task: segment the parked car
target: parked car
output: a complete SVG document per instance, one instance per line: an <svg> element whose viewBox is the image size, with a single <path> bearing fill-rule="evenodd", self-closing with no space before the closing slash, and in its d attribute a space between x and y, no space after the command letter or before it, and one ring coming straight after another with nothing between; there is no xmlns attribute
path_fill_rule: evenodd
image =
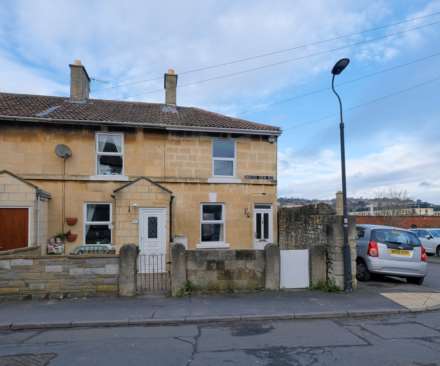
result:
<svg viewBox="0 0 440 366"><path fill-rule="evenodd" d="M415 234L408 230L388 226L368 225L357 225L357 231L358 235L357 244L357 279L360 281L368 281L374 274L379 275L388 275L406 278L407 282L421 285L427 273L427 254L422 244Z"/></svg>
<svg viewBox="0 0 440 366"><path fill-rule="evenodd" d="M414 232L417 236L426 250L428 254L434 254L440 257L440 229L436 228L421 228L419 229L410 229L410 231Z"/></svg>
<svg viewBox="0 0 440 366"><path fill-rule="evenodd" d="M91 254L115 254L115 249L112 245L108 244L85 244L77 247L70 253L74 255Z"/></svg>

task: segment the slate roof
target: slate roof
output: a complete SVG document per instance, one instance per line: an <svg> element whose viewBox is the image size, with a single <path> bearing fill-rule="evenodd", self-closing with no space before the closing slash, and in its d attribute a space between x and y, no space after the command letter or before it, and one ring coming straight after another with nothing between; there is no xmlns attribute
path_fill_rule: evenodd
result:
<svg viewBox="0 0 440 366"><path fill-rule="evenodd" d="M66 97L4 93L0 93L0 121L11 120L44 122L62 124L83 124L114 125L130 127L160 128L174 130L199 130L204 131L224 129L226 133L230 131L267 135L278 135L282 133L278 127L252 122L215 113L193 107L172 106L156 103L133 102L95 99L90 99L85 102L72 102Z"/></svg>

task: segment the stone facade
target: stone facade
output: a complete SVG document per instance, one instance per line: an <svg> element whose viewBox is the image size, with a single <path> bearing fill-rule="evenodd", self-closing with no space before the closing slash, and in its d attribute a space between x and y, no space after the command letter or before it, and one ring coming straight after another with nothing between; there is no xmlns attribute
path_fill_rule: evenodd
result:
<svg viewBox="0 0 440 366"><path fill-rule="evenodd" d="M310 271L310 278L312 286L324 282L331 281L341 289L344 287L343 276L343 263L342 248L343 244L342 227L342 216L337 216L335 212L329 205L322 204L292 208L283 208L279 209L279 241L280 249L308 249L310 261L309 265ZM351 249L352 269L352 280L355 286L356 284L355 274L356 268L355 262L356 256L356 233L354 220L350 217L349 226L349 241Z"/></svg>
<svg viewBox="0 0 440 366"><path fill-rule="evenodd" d="M277 178L276 143L263 136L236 136L236 176L233 184L212 178L212 141L221 135L184 132L163 132L139 129L127 129L108 132L124 132L124 167L125 181L108 176L104 179L96 176L96 150L95 133L101 131L91 127L71 126L35 126L13 125L0 125L0 169L6 169L49 192L52 198L47 205L47 232L44 239L65 230L69 230L78 237L75 241L66 245L66 253L70 253L73 248L84 242L84 204L88 202L99 203L112 203L113 243L118 249L125 243L138 243L137 209L128 211L128 204L134 201L141 207L169 207L170 196L174 196L171 207L172 227L166 229L174 235L182 235L188 238L189 249L195 249L200 241L200 204L212 201L214 196L216 201L225 205L225 242L235 249L253 249L253 206L258 203L270 203L273 208L273 227L277 228L276 202L277 198L276 181L269 179L254 179L253 176L265 176ZM135 186L129 191L113 193L124 184L142 176L148 177L173 193L151 192L147 184ZM73 154L66 162L65 173L63 177L63 161L54 154L55 145L63 143L69 146ZM77 223L69 228L64 225L62 216L63 184L65 191L65 216L78 218ZM274 230L274 243L278 239Z"/></svg>
<svg viewBox="0 0 440 366"><path fill-rule="evenodd" d="M141 179L116 192L115 197L116 212L114 213L115 225L115 243L137 243L139 239L138 224L139 207L162 208L169 210L171 199L171 193L150 182L145 179ZM167 219L165 225L165 232L169 233L169 223ZM138 207L132 207L134 202Z"/></svg>
<svg viewBox="0 0 440 366"><path fill-rule="evenodd" d="M119 265L119 256L55 256L37 257L15 256L6 258L0 257L0 296L4 298L38 298L61 297L77 297L103 295L117 295L118 291Z"/></svg>

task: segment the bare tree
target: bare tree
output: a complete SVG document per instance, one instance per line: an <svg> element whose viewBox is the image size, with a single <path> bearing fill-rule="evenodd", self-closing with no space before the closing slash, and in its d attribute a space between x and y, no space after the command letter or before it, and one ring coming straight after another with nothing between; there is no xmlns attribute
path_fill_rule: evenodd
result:
<svg viewBox="0 0 440 366"><path fill-rule="evenodd" d="M381 216L400 216L408 214L405 210L411 205L412 201L408 196L405 190L398 191L396 190L390 189L387 191L378 192L375 197L373 205L376 206L372 209Z"/></svg>

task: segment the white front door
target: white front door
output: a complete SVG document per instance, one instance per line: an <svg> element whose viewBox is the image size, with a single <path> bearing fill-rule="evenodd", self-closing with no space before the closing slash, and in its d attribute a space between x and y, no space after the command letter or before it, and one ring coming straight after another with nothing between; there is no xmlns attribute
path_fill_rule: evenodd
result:
<svg viewBox="0 0 440 366"><path fill-rule="evenodd" d="M272 206L269 204L256 204L254 208L254 223L253 227L254 231L254 249L263 249L268 243L272 243L273 239L273 229L272 210Z"/></svg>
<svg viewBox="0 0 440 366"><path fill-rule="evenodd" d="M139 208L139 245L140 251L138 267L140 273L165 272L166 268L165 264L166 248L166 208Z"/></svg>

